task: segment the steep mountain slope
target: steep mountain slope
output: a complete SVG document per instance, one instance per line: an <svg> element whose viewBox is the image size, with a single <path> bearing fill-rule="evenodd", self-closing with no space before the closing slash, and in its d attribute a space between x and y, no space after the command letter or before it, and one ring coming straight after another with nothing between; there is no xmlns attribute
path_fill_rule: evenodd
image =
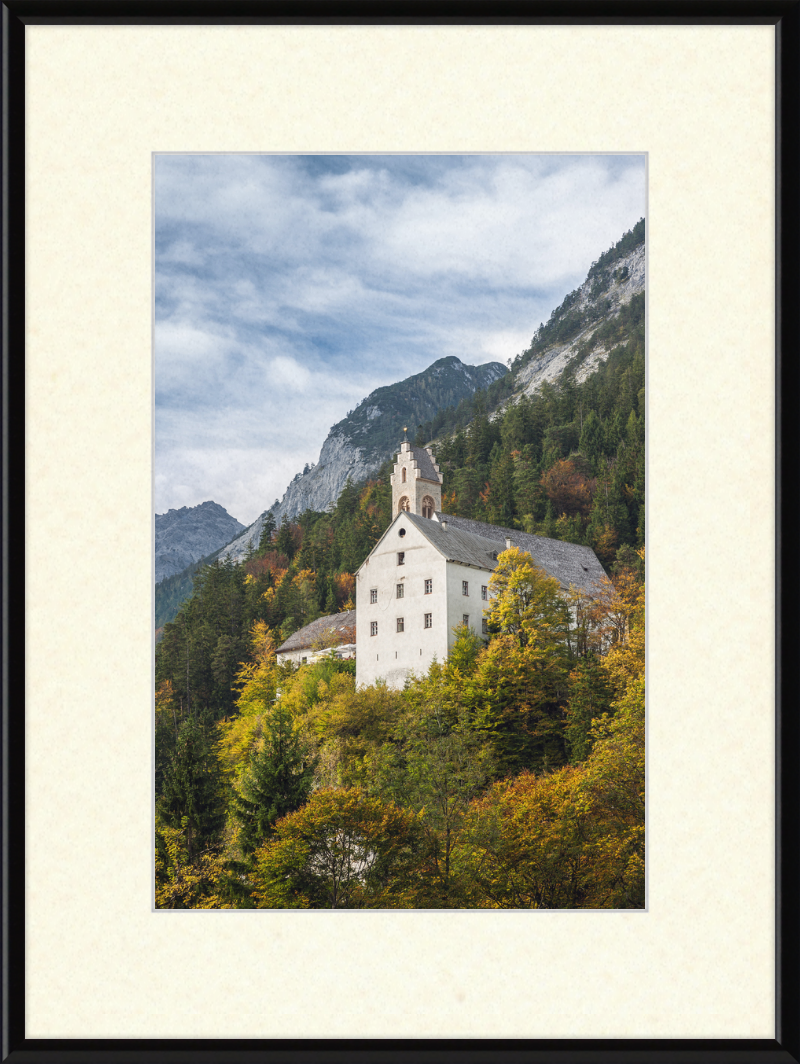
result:
<svg viewBox="0 0 800 1064"><path fill-rule="evenodd" d="M498 362L476 366L464 364L454 355L437 360L428 369L395 384L376 389L342 420L333 426L323 444L318 462L295 477L278 505L272 507L272 514L279 525L284 517L293 518L307 509L323 511L337 499L349 477L355 484L375 473L398 446L406 425L412 435L417 425L431 419L442 409L453 406L507 374L507 368ZM251 544L258 545L265 514L262 514L224 553L234 558L243 558Z"/></svg>
<svg viewBox="0 0 800 1064"><path fill-rule="evenodd" d="M528 350L512 364L516 394L532 394L546 381L555 382L568 366L577 382L585 380L624 338L629 326L640 320L644 312L645 270L645 229L643 219L613 247L603 254L589 270L586 281L577 289L567 295L561 305L553 311L547 323L540 325Z"/></svg>
<svg viewBox="0 0 800 1064"><path fill-rule="evenodd" d="M245 527L221 506L213 501L207 501L195 506L169 510L166 514L155 514L155 578L157 582L182 571L188 566L230 542L233 537Z"/></svg>

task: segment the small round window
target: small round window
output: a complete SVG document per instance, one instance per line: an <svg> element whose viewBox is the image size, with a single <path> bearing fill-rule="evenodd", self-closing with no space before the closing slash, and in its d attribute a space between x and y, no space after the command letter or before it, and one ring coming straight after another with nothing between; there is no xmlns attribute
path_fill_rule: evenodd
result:
<svg viewBox="0 0 800 1064"><path fill-rule="evenodd" d="M401 537L405 536L406 532L406 528L400 528L399 530L399 534Z"/></svg>

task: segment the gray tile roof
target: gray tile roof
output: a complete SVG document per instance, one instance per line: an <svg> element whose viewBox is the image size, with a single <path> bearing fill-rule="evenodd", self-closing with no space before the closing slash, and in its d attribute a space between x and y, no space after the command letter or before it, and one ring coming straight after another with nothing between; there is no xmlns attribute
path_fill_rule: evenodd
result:
<svg viewBox="0 0 800 1064"><path fill-rule="evenodd" d="M460 517L438 513L437 521L428 521L415 515L408 515L438 549L450 559L480 565L491 570L497 565L487 552L505 549L506 536L512 544L530 553L537 565L559 581L562 587L567 588L571 585L590 593L606 575L596 556L591 548ZM438 523L438 532L431 532L430 527L443 520L447 522L446 531ZM477 562L479 555L485 560Z"/></svg>
<svg viewBox="0 0 800 1064"><path fill-rule="evenodd" d="M479 567L490 571L496 567L496 562L491 553L496 550L496 543L488 538L475 534L469 530L459 529L449 526L446 530L438 522L410 513L404 514L426 537L433 546L449 560Z"/></svg>
<svg viewBox="0 0 800 1064"><path fill-rule="evenodd" d="M276 653L299 650L309 648L328 633L333 632L339 636L339 642L352 642L356 623L356 610L352 610L319 618L294 633L277 649Z"/></svg>
<svg viewBox="0 0 800 1064"><path fill-rule="evenodd" d="M411 455L416 461L420 470L420 474L422 478L436 483L440 483L440 477L435 468L434 462L430 454L423 448L411 446L410 451Z"/></svg>

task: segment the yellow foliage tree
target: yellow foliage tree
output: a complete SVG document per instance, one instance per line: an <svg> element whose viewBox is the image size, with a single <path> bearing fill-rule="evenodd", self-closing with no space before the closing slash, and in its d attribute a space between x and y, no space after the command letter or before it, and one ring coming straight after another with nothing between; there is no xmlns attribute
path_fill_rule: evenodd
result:
<svg viewBox="0 0 800 1064"><path fill-rule="evenodd" d="M241 664L236 677L236 685L239 691L237 702L238 715L232 720L219 723L218 755L222 768L229 780L234 781L239 779L246 768L251 754L261 739L265 717L275 700L281 676L281 669L275 656L275 642L273 634L263 621L257 621L251 630L251 646L252 660Z"/></svg>
<svg viewBox="0 0 800 1064"><path fill-rule="evenodd" d="M514 634L522 647L532 642L544 650L564 647L568 639L569 615L567 605L561 595L558 581L536 565L531 555L516 547L512 547L498 554L497 565L490 578L489 584L491 599L490 624L505 633Z"/></svg>
<svg viewBox="0 0 800 1064"><path fill-rule="evenodd" d="M171 828L161 822L156 825L155 880L155 904L157 908L180 909L222 909L239 907L226 891L224 885L227 878L226 860L221 854L213 852L200 853L193 862L189 856L186 844L186 817L180 827Z"/></svg>

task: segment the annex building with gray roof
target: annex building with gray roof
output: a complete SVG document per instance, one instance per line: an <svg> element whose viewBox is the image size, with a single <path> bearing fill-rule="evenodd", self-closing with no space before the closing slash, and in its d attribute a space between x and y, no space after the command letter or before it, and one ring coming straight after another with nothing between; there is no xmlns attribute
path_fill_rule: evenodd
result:
<svg viewBox="0 0 800 1064"><path fill-rule="evenodd" d="M292 661L297 664L305 664L310 663L333 650L338 658L351 658L355 656L356 644L356 610L347 610L336 614L318 618L294 633L277 649L276 653L278 662Z"/></svg>

